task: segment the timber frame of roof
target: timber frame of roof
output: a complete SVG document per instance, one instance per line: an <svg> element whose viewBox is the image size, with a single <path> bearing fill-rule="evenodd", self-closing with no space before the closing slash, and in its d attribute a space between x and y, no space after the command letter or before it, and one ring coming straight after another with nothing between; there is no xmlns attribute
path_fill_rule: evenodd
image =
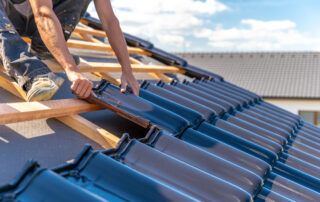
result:
<svg viewBox="0 0 320 202"><path fill-rule="evenodd" d="M119 137L99 127L93 123L78 115L79 113L83 113L100 110L104 109L96 104L91 104L83 100L77 99L62 99L60 100L52 100L40 102L25 102L0 104L0 125L49 118L55 118L69 127L94 141L106 149L115 147L120 139ZM110 45L104 43L94 37L100 37L107 38L105 32L87 27L87 29L78 25L72 34L73 38L67 41L68 47L77 49L93 51L103 51L111 55L115 55ZM116 85L120 85L120 79L108 74L111 73L121 73L121 66L119 63L97 62L89 62L80 57L79 71L85 73L89 73L102 79L106 79L110 82ZM173 79L165 75L166 73L171 74L185 74L186 71L176 66L160 65L146 65L134 58L130 57L133 72L146 74L157 80L161 80L170 83ZM0 86L14 95L26 101L26 93L10 78L4 73L0 72ZM44 61L52 72L64 72L63 68L55 61L51 60ZM128 47L129 54L135 54L151 56L151 53L141 48L132 47ZM29 38L23 38L27 43L31 42ZM3 67L0 67L4 72Z"/></svg>

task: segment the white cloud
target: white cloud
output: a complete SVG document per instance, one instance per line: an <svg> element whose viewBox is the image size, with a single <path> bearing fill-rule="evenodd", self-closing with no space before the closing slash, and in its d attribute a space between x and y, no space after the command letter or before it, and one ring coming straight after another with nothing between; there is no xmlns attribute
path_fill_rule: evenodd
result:
<svg viewBox="0 0 320 202"><path fill-rule="evenodd" d="M203 17L207 17L226 10L229 9L225 5L216 0L207 0L203 1L195 0L134 0L136 1L128 0L112 0L112 4L115 12L120 21L122 27L125 32L152 40L157 46L164 47L169 46L179 48L189 46L185 38L188 36L193 36L194 31L201 29L205 23ZM96 17L97 17L92 3L89 8L89 12Z"/></svg>
<svg viewBox="0 0 320 202"><path fill-rule="evenodd" d="M220 49L237 50L291 50L295 47L305 48L310 50L316 47L320 47L320 38L309 36L308 34L300 33L296 28L296 24L293 22L288 20L282 21L262 21L250 19L246 19L241 21L241 26L227 29L224 28L220 25L212 29L204 28L199 33L195 33L195 37L208 39L210 45L214 48Z"/></svg>
<svg viewBox="0 0 320 202"><path fill-rule="evenodd" d="M112 5L124 31L131 34L138 36L150 41L160 48L171 51L181 51L186 49L194 51L200 48L203 51L211 50L236 51L283 50L320 50L320 38L311 34L299 32L296 23L290 20L272 21L265 21L253 19L245 19L241 20L239 25L229 28L225 28L222 24L211 26L214 22L213 17L216 13L228 10L229 8L218 0L134 0L112 0ZM97 18L93 4L92 3L89 8L89 12Z"/></svg>
<svg viewBox="0 0 320 202"><path fill-rule="evenodd" d="M277 30L275 31L281 30L285 30L293 28L297 27L295 26L297 25L293 22L288 20L280 21L262 21L250 19L246 19L241 21L242 24L248 25L254 30L264 30L262 31L268 30L272 31Z"/></svg>
<svg viewBox="0 0 320 202"><path fill-rule="evenodd" d="M211 15L217 12L225 10L227 8L224 4L220 3L215 0L196 1L192 0L151 0L153 1L147 0L135 0L133 3L132 0L112 0L113 7L116 9L122 9L126 11L133 12L135 11L143 13L156 14L161 14L165 12L168 13L179 13L202 14L209 14Z"/></svg>
<svg viewBox="0 0 320 202"><path fill-rule="evenodd" d="M177 44L177 46L182 46L180 45L184 43L184 38L182 36L176 35L160 35L156 37L159 39L157 40L164 42L162 43L171 44Z"/></svg>

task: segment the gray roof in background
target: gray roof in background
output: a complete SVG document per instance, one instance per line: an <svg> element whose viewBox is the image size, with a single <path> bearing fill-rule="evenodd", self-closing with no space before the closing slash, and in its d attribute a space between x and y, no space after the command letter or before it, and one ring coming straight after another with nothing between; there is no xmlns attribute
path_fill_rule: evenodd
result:
<svg viewBox="0 0 320 202"><path fill-rule="evenodd" d="M320 98L320 52L246 52L242 53L236 52L230 52L228 53L178 53L178 55L186 59L189 63L223 76L226 80L252 91L264 97L289 98Z"/></svg>

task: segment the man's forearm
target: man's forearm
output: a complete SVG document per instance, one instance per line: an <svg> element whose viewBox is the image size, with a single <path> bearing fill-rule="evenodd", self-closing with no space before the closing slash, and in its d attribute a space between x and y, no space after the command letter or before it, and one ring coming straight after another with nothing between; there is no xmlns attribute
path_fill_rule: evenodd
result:
<svg viewBox="0 0 320 202"><path fill-rule="evenodd" d="M67 47L61 26L59 21L52 9L46 8L46 7L41 9L43 10L38 14L35 15L35 20L40 34L42 39L46 46L62 67L67 71L77 71L76 65L74 60L71 55Z"/></svg>
<svg viewBox="0 0 320 202"><path fill-rule="evenodd" d="M139 95L139 91L140 87L133 74L130 63L129 56L126 43L118 20L115 16L112 8L110 0L95 0L94 3L101 22L103 27L107 34L110 43L115 53L122 68L121 83L121 92L125 92L129 85L132 89L133 93L137 96Z"/></svg>
<svg viewBox="0 0 320 202"><path fill-rule="evenodd" d="M109 24L109 28L107 32L107 37L108 35L109 42L115 53L123 69L121 70L124 71L132 71L128 53L127 48L126 42L123 36L123 33L118 22L118 20L114 20L116 21Z"/></svg>
<svg viewBox="0 0 320 202"><path fill-rule="evenodd" d="M113 13L112 9L107 7L111 6L109 1L101 0L95 0L95 6L103 27L107 34L109 41L109 42L115 53L122 67L122 71L127 72L132 72L131 68L128 51L127 50L127 46L121 29L118 20Z"/></svg>
<svg viewBox="0 0 320 202"><path fill-rule="evenodd" d="M65 70L67 77L72 82L71 89L75 95L79 97L84 99L89 97L92 89L93 83L86 78L80 73L79 73L74 60L71 55L67 47L63 33L61 25L56 15L53 10L52 0L29 0L30 4L32 8L36 24L41 37L46 46L51 53Z"/></svg>

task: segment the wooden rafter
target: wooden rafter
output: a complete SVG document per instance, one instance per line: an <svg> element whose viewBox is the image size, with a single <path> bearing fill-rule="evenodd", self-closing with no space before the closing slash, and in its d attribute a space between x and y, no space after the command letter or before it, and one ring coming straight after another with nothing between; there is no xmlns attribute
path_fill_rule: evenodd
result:
<svg viewBox="0 0 320 202"><path fill-rule="evenodd" d="M84 118L79 115L70 115L72 116L67 116L55 118L58 120L83 135L96 142L102 146L106 149L110 148L114 148L120 140L120 138L116 136L104 129L96 125Z"/></svg>
<svg viewBox="0 0 320 202"><path fill-rule="evenodd" d="M0 86L8 91L12 94L23 99L23 100L27 100L26 93L26 92L22 90L20 86L18 86L18 84L12 80L5 74L1 72L1 66L0 69Z"/></svg>

